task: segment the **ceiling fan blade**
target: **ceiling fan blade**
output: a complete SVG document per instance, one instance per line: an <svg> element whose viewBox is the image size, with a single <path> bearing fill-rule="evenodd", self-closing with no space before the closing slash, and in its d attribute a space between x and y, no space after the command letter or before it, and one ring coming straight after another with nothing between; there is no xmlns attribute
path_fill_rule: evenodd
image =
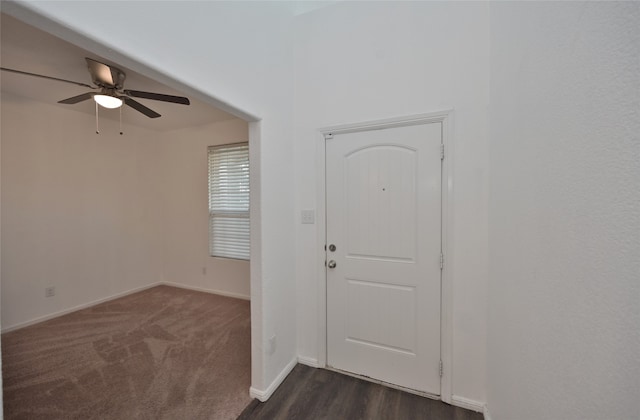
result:
<svg viewBox="0 0 640 420"><path fill-rule="evenodd" d="M95 89L95 87L87 84L59 78L48 76L32 73L24 71L0 67L0 70L18 74L36 77L57 81L64 82L88 88Z"/></svg>
<svg viewBox="0 0 640 420"><path fill-rule="evenodd" d="M92 98L92 97L96 94L92 92L89 92L69 98L59 101L58 102L58 103L65 104L75 104Z"/></svg>
<svg viewBox="0 0 640 420"><path fill-rule="evenodd" d="M86 62L93 81L98 86L118 89L122 89L125 78L125 73L117 67L111 66L89 58L85 57Z"/></svg>
<svg viewBox="0 0 640 420"><path fill-rule="evenodd" d="M190 105L189 99L185 97L169 95L156 93L133 90L124 90L124 94L133 97L155 100L180 104L186 105Z"/></svg>
<svg viewBox="0 0 640 420"><path fill-rule="evenodd" d="M160 114L150 109L138 102L130 98L125 96L120 98L124 100L125 104L129 106L142 113L150 118L157 118L161 116Z"/></svg>

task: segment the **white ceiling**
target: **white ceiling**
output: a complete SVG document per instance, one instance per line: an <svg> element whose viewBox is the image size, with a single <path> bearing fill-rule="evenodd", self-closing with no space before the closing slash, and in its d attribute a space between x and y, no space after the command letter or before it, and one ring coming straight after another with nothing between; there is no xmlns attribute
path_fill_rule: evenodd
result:
<svg viewBox="0 0 640 420"><path fill-rule="evenodd" d="M0 14L0 63L2 67L15 69L93 85L86 65L85 56L118 67L126 73L125 89L129 89L181 96L186 95L135 72L78 47L4 14ZM127 106L122 107L122 123L137 125L148 129L165 131L201 125L235 118L234 116L193 98L190 106L136 98L137 101L161 114L159 118L151 119ZM90 91L90 89L67 83L11 73L4 71L0 73L0 88L3 93L8 93L95 116L95 102L90 100L71 105L58 104L57 101ZM100 108L100 118L119 119L119 111Z"/></svg>

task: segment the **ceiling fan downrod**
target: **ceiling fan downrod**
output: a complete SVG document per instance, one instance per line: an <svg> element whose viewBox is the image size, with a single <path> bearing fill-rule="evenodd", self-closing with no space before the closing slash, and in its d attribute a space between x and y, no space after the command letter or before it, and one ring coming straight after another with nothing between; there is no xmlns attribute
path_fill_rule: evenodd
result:
<svg viewBox="0 0 640 420"><path fill-rule="evenodd" d="M98 107L99 107L97 102L95 102L95 106L96 124L96 134L100 135L99 128L98 109Z"/></svg>

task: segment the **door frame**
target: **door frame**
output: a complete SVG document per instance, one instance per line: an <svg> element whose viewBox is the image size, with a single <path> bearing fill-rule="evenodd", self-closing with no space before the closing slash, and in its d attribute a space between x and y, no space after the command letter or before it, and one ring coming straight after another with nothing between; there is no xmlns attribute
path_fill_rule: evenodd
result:
<svg viewBox="0 0 640 420"><path fill-rule="evenodd" d="M340 134L438 122L442 124L442 143L444 147L444 157L442 161L441 194L442 215L441 228L442 251L444 255L444 267L441 274L441 325L440 350L443 369L440 399L451 404L452 390L453 330L452 317L453 290L452 286L453 236L453 189L454 185L453 170L453 108L449 108L432 112L392 118L326 127L318 129L316 148L318 158L317 171L317 205L317 278L318 332L317 338L318 348L318 367L327 368L327 282L325 261L326 255L326 139L335 134Z"/></svg>

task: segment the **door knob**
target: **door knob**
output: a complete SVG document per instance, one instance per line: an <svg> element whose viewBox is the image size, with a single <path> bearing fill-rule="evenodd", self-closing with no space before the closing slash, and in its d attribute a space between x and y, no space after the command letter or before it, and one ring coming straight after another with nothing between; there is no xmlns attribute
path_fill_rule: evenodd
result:
<svg viewBox="0 0 640 420"><path fill-rule="evenodd" d="M328 263L328 268L332 269L336 267L337 264L336 263L334 260L330 260Z"/></svg>

